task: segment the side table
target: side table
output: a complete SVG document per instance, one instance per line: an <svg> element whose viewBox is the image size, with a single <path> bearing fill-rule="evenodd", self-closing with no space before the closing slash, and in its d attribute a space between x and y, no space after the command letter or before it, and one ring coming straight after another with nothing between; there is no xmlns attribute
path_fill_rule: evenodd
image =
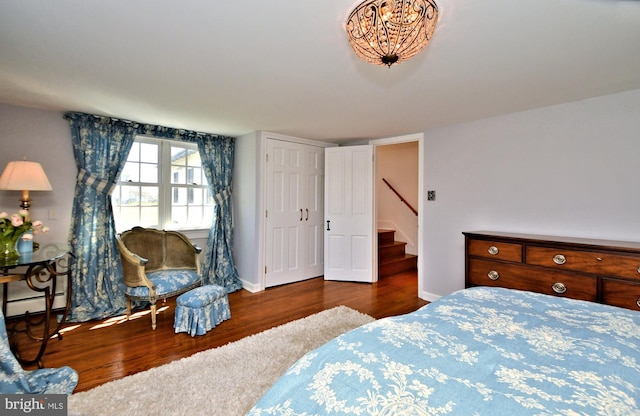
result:
<svg viewBox="0 0 640 416"><path fill-rule="evenodd" d="M6 320L9 282L24 281L31 290L43 294L44 304L44 317L41 312L35 313L25 312L22 322L18 322L11 329L7 328L9 339L20 333L25 333L29 338L40 342L39 351L32 360L21 356L16 342L11 344L12 349L19 362L24 365L35 365L43 369L42 358L49 339L56 335L62 340L61 327L65 322L69 311L71 300L71 271L75 257L66 246L58 244L49 244L41 247L36 251L27 253L20 253L20 258L9 260L0 259L0 281L3 285L3 298L2 311ZM57 281L59 276L67 276L66 304L56 328L51 328L51 320L56 292ZM18 329L19 323L24 323L24 328Z"/></svg>

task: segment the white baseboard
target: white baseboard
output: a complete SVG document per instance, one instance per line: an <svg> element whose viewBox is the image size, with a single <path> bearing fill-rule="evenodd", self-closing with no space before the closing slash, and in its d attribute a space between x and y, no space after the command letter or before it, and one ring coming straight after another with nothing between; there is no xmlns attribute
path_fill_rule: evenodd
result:
<svg viewBox="0 0 640 416"><path fill-rule="evenodd" d="M442 297L442 296L428 292L422 291L419 294L419 298L426 301L431 302L432 302L436 301Z"/></svg>
<svg viewBox="0 0 640 416"><path fill-rule="evenodd" d="M240 280L242 283L242 288L252 293L255 293L263 291L263 290L259 284L253 283L248 282L240 278Z"/></svg>

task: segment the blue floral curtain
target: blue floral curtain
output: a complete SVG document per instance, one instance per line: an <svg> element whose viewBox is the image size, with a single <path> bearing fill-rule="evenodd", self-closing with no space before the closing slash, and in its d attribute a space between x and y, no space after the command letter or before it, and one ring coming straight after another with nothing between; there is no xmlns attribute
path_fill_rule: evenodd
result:
<svg viewBox="0 0 640 416"><path fill-rule="evenodd" d="M127 121L78 113L68 113L63 117L70 122L74 155L78 169L78 173L74 197L69 245L76 258L75 266L72 271L72 294L71 307L68 320L78 322L94 319L100 319L122 313L125 309L124 285L119 254L115 240L115 226L110 194L123 168L137 132L138 125Z"/></svg>
<svg viewBox="0 0 640 416"><path fill-rule="evenodd" d="M233 259L233 227L231 198L232 192L232 176L235 142L234 138L157 126L145 125L140 127L140 134L161 138L166 138L197 143L205 175L209 184L209 189L215 200L214 211L207 247L205 248L202 269L203 278L206 284L215 284L225 287L229 293L239 290L242 286Z"/></svg>

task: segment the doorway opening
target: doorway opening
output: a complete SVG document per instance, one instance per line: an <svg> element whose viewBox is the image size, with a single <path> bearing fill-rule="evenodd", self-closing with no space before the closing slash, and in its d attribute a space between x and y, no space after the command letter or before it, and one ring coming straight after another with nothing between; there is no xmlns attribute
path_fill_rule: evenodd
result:
<svg viewBox="0 0 640 416"><path fill-rule="evenodd" d="M422 165L423 133L412 135L375 140L369 142L374 146L375 208L375 220L377 229L382 231L379 238L386 239L376 250L376 257L378 261L378 278L382 279L395 273L417 268L418 297L422 290L421 260L425 258L422 254L422 220L421 216L423 200L422 195ZM391 250L391 260L385 258ZM391 237L388 236L387 230L391 230Z"/></svg>

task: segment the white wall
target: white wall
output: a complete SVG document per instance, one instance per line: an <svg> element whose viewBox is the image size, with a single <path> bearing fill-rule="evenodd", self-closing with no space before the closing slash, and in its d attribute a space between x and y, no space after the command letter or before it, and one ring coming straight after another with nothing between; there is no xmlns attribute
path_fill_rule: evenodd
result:
<svg viewBox="0 0 640 416"><path fill-rule="evenodd" d="M234 155L233 184L234 236L234 260L239 276L244 288L253 292L261 290L261 274L259 270L261 259L260 251L262 247L260 243L261 234L258 223L260 190L259 181L260 179L257 154L261 151L259 144L259 133L253 132L236 139Z"/></svg>
<svg viewBox="0 0 640 416"><path fill-rule="evenodd" d="M636 241L640 241L640 89L609 96L502 116L425 132L425 173L422 192L432 189L437 190L437 201L425 203L424 228L425 270L420 297L430 300L464 287L464 244L463 231L488 230Z"/></svg>
<svg viewBox="0 0 640 416"><path fill-rule="evenodd" d="M53 191L30 192L30 196L32 200L31 217L36 220L41 220L50 227L50 231L37 237L38 242L66 242L68 237L75 182L77 171L73 155L69 123L63 119L61 113L29 109L4 105L0 105L0 142L2 149L0 156L0 170L4 168L9 161L20 160L25 157L29 160L40 162L52 186ZM11 213L19 210L21 191L0 191L0 209ZM49 217L49 210L55 211L55 219Z"/></svg>
<svg viewBox="0 0 640 416"><path fill-rule="evenodd" d="M42 245L49 243L67 243L68 239L75 182L77 171L73 155L69 123L62 118L62 113L37 110L5 105L0 105L0 144L2 148L0 155L0 170L4 168L9 161L24 159L40 162L53 188L51 192L31 192L32 206L30 210L32 219L43 221L51 230L47 233L38 235L34 239ZM11 213L19 211L21 191L0 191L0 211ZM23 301L9 304L7 315L19 314L27 309L32 311L44 309L42 301ZM33 292L22 282L10 284L9 300L33 296ZM61 299L57 299L55 306L62 306Z"/></svg>

